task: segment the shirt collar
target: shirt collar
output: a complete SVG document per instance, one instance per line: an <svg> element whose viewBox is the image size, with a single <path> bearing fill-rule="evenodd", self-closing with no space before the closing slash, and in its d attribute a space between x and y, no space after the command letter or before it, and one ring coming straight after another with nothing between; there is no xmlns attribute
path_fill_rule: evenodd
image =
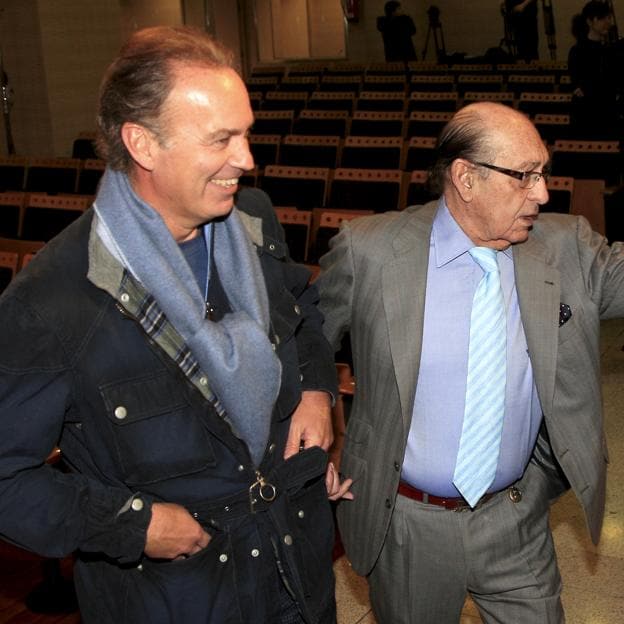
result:
<svg viewBox="0 0 624 624"><path fill-rule="evenodd" d="M434 218L432 229L431 239L434 249L435 263L437 268L441 267L451 262L470 250L475 245L460 227L451 214L445 201L444 196L442 196L439 201L438 209ZM501 252L511 260L513 256L511 246Z"/></svg>

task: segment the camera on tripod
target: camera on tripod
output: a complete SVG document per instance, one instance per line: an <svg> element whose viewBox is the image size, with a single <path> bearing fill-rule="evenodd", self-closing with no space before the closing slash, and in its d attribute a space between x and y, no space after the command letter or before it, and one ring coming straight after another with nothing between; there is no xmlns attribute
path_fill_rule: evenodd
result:
<svg viewBox="0 0 624 624"><path fill-rule="evenodd" d="M429 26L435 28L441 27L440 20L440 10L437 6L431 5L427 11L427 13L429 20Z"/></svg>

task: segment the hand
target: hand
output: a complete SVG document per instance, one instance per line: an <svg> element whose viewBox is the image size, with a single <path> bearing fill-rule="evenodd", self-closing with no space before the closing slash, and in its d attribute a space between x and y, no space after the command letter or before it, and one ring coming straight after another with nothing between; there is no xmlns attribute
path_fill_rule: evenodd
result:
<svg viewBox="0 0 624 624"><path fill-rule="evenodd" d="M170 503L153 503L152 508L152 517L147 529L146 545L144 551L146 555L152 558L174 559L193 555L206 547L210 541L211 537L191 515L185 508L179 505Z"/></svg>
<svg viewBox="0 0 624 624"><path fill-rule="evenodd" d="M329 462L327 467L326 476L326 486L329 499L334 501L341 498L350 500L354 500L354 496L350 489L353 482L351 478L344 480L341 484L339 475L335 468L333 463Z"/></svg>
<svg viewBox="0 0 624 624"><path fill-rule="evenodd" d="M285 460L299 452L302 442L305 449L314 446L319 446L327 452L333 441L332 416L330 395L323 391L303 391L300 403L292 414L288 437L284 453Z"/></svg>

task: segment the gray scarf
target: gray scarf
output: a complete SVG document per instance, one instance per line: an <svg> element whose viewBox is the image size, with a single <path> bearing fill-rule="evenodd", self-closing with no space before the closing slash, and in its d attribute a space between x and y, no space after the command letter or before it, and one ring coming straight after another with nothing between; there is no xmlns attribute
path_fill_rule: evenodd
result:
<svg viewBox="0 0 624 624"><path fill-rule="evenodd" d="M125 174L107 169L102 180L94 207L99 219L98 233L109 250L155 299L167 318L184 340L209 380L210 386L224 407L239 436L246 442L256 466L260 463L268 438L273 409L281 385L281 365L273 350L268 336L270 320L266 287L257 254L235 209L225 219L213 222L215 263L233 312L225 315L221 321L213 322L205 318L205 300L194 276L179 247L159 214L135 194Z"/></svg>

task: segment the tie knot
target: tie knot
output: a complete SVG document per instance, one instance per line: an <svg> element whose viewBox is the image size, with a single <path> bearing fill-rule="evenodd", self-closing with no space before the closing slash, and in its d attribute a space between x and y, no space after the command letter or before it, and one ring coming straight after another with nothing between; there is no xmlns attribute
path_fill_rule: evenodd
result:
<svg viewBox="0 0 624 624"><path fill-rule="evenodd" d="M488 273L499 270L496 258L497 251L494 249L486 247L473 247L468 251L478 265L481 267L484 272Z"/></svg>

